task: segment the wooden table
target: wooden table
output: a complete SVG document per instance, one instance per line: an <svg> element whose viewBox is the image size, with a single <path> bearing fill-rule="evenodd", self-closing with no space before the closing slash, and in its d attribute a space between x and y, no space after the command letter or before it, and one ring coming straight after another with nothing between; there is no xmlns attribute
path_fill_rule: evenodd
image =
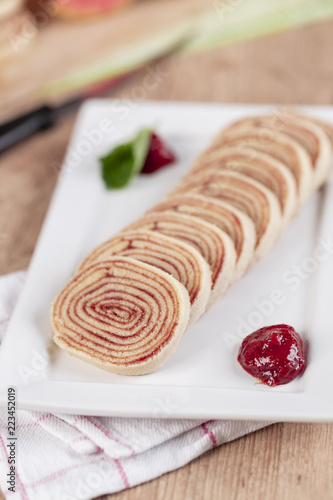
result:
<svg viewBox="0 0 333 500"><path fill-rule="evenodd" d="M333 499L333 424L277 424L209 452L185 467L136 488L106 497L113 500L138 500L143 498L160 500L209 499L238 500L259 499L290 500ZM260 103L333 104L333 67L332 62L333 22L309 27L289 33L179 60L168 61L164 67L167 74L159 86L148 93L148 99ZM0 158L0 274L27 267L37 239L56 181L52 163L62 160L75 118L73 115L52 131L45 132L22 144ZM141 76L121 93L129 97L135 86L140 83Z"/></svg>

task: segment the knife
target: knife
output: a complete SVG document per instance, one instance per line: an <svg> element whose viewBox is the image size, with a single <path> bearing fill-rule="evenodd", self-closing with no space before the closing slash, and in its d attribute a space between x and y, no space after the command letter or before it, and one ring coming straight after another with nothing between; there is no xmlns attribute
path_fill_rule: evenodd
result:
<svg viewBox="0 0 333 500"><path fill-rule="evenodd" d="M81 95L70 99L56 106L43 105L0 125L0 153L19 143L21 141L40 131L48 129L57 124L60 117L72 111L80 105L86 98L97 97L107 92L111 91L116 92L131 78L139 72L134 71L125 75L98 85L96 85Z"/></svg>

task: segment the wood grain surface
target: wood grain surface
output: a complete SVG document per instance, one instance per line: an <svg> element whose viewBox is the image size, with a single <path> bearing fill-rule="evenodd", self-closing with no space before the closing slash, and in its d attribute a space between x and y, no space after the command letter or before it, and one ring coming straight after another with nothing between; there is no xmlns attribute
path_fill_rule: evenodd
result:
<svg viewBox="0 0 333 500"><path fill-rule="evenodd" d="M109 500L138 500L143 498L161 500L184 500L206 499L241 500L258 499L291 500L333 499L333 424L287 424L279 423L213 450L186 466L150 482L126 491L105 497ZM147 93L147 99L256 103L333 104L333 67L332 63L333 23L326 23L284 34L182 59L169 60L164 66L165 76L159 86ZM63 158L75 118L73 114L53 130L42 133L3 155L0 162L0 275L28 266L57 178L53 165ZM131 97L135 88L143 80L141 75L122 91L122 96Z"/></svg>

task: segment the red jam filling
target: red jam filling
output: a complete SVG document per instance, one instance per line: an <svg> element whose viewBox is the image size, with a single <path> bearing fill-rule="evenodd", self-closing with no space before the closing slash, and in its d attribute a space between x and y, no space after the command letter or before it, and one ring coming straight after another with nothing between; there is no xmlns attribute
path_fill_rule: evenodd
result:
<svg viewBox="0 0 333 500"><path fill-rule="evenodd" d="M164 166L172 163L175 161L175 157L173 153L167 147L161 139L153 132L151 139L151 141L147 157L145 163L141 172L148 174L152 173Z"/></svg>
<svg viewBox="0 0 333 500"><path fill-rule="evenodd" d="M302 340L299 334L290 326L283 324L264 327L247 336L242 342L237 358L243 369L263 383L272 387L278 385L286 384L292 381L304 371L306 362Z"/></svg>

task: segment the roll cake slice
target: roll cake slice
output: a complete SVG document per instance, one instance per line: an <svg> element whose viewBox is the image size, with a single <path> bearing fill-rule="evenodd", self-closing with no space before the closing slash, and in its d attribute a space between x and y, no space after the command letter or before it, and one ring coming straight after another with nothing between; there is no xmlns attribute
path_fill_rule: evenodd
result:
<svg viewBox="0 0 333 500"><path fill-rule="evenodd" d="M242 174L228 171L210 173L199 173L188 179L184 179L181 183L178 188L173 191L170 196L193 193L224 201L229 203L249 216L254 223L256 231L256 238L255 261L264 256L272 245L280 233L282 225L282 219L280 205L275 195L261 183Z"/></svg>
<svg viewBox="0 0 333 500"><path fill-rule="evenodd" d="M210 152L218 151L222 148L233 147L237 147L247 153L249 157L254 160L256 156L256 152L261 152L268 155L282 163L290 170L295 180L300 206L304 203L311 193L313 189L314 175L310 157L307 151L296 141L282 133L270 131L266 129L260 130L254 127L250 127L247 129L239 128L241 129L228 129L217 136L210 148L198 158L197 163Z"/></svg>
<svg viewBox="0 0 333 500"><path fill-rule="evenodd" d="M327 177L332 153L332 149L330 141L324 129L312 121L307 119L307 117L288 112L279 112L274 115L265 115L256 117L252 117L236 122L225 130L226 135L232 134L236 131L244 130L247 131L254 127L266 131L281 133L291 138L300 144L307 152L311 159L311 163L314 173L314 184L313 188L316 189L321 186Z"/></svg>
<svg viewBox="0 0 333 500"><path fill-rule="evenodd" d="M236 261L236 253L234 245L230 237L217 227L197 217L171 212L159 212L147 214L142 218L126 228L125 231L143 230L147 231L156 231L170 237L175 238L192 246L202 255L210 267L211 271L212 286L211 293L208 303L208 308L224 294L234 277Z"/></svg>
<svg viewBox="0 0 333 500"><path fill-rule="evenodd" d="M190 313L190 303L188 293L183 285L170 275L153 266L128 257L113 257L106 260L96 262L81 271L70 280L54 301L51 312L51 321L54 334L54 342L69 353L102 369L124 375L142 375L156 370L174 351L187 326Z"/></svg>
<svg viewBox="0 0 333 500"><path fill-rule="evenodd" d="M331 155L330 164L328 170L328 175L333 166L333 126L332 124L322 120L306 115L305 118L306 120L311 122L318 126L319 127L324 131L330 142L331 146Z"/></svg>
<svg viewBox="0 0 333 500"><path fill-rule="evenodd" d="M328 137L330 141L332 147L333 149L333 125L324 121L305 115L306 120L310 121L323 129Z"/></svg>
<svg viewBox="0 0 333 500"><path fill-rule="evenodd" d="M236 252L236 265L234 281L238 279L244 274L253 258L256 240L256 235L254 223L247 215L228 203L199 195L181 195L169 198L157 205L151 208L148 213L171 211L198 217L217 226L230 236L234 244Z"/></svg>
<svg viewBox="0 0 333 500"><path fill-rule="evenodd" d="M236 147L228 147L202 156L200 160L196 163L187 176L188 179L194 174L199 172L204 173L209 173L215 171L229 170L234 172L238 172L256 180L261 183L269 189L275 194L279 201L282 213L282 223L284 228L295 214L298 205L296 185L295 179L288 168L281 162L264 153L256 152L254 156Z"/></svg>
<svg viewBox="0 0 333 500"><path fill-rule="evenodd" d="M193 323L205 312L211 291L211 272L209 266L203 257L194 247L182 242L179 239L171 238L155 231L144 231L142 230L122 233L112 238L94 249L79 266L78 272L98 260L105 260L113 256L121 256L130 257L154 266L170 274L181 283L184 285L188 292L191 305L190 319L189 324Z"/></svg>

